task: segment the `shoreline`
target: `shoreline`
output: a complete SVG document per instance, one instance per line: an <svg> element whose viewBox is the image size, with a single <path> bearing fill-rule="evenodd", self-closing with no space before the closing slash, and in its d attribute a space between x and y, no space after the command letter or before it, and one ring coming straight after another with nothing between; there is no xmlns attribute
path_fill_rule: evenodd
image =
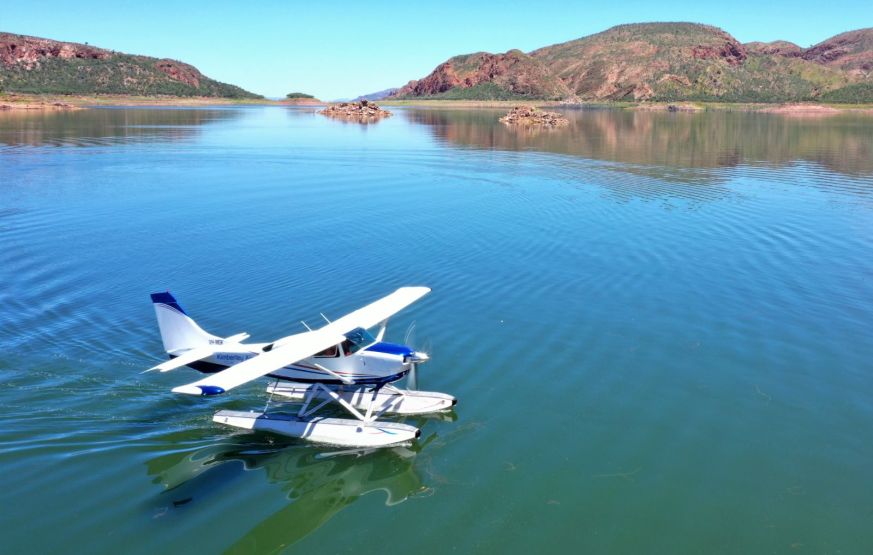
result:
<svg viewBox="0 0 873 555"><path fill-rule="evenodd" d="M434 108L475 109L510 109L516 106L525 105L546 108L591 109L612 109L638 111L666 111L691 113L709 111L733 111L788 115L821 116L851 113L873 114L873 104L852 104L809 102L762 103L692 101L658 102L603 101L579 102L569 102L550 100L469 100L413 99L396 100L387 99L377 101L384 106ZM0 111L46 111L81 110L93 106L99 107L119 106L194 107L248 105L313 107L334 104L316 99L273 100L269 99L243 99L208 97L139 96L133 95L79 95L7 93L0 93Z"/></svg>
<svg viewBox="0 0 873 555"><path fill-rule="evenodd" d="M274 100L270 99L243 99L212 97L141 96L135 95L78 95L11 93L0 93L0 111L37 110L53 111L58 110L79 110L94 106L154 106L183 107L249 105L290 106L319 106L328 104L317 99Z"/></svg>
<svg viewBox="0 0 873 555"><path fill-rule="evenodd" d="M727 111L750 112L791 115L797 114L808 115L827 115L845 113L873 113L873 104L853 104L814 102L791 102L769 103L741 102L686 101L664 102L596 101L566 102L562 101L546 100L445 100L430 99L410 100L386 100L377 101L384 106L397 106L506 109L521 105L526 105L542 108L563 108L588 110L601 109L612 109L648 112L666 111L691 113L709 111Z"/></svg>

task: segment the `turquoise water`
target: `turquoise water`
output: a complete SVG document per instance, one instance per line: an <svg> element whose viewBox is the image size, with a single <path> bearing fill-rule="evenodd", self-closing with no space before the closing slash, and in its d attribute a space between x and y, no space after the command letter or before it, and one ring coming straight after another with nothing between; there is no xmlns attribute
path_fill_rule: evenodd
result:
<svg viewBox="0 0 873 555"><path fill-rule="evenodd" d="M731 553L871 553L873 422L873 120L855 115L816 119L729 113L686 114L574 111L567 129L536 132L504 128L495 121L501 112L398 108L394 117L366 126L329 120L307 109L238 107L209 109L104 109L55 114L0 114L0 451L3 552L437 553L452 552ZM419 375L420 388L452 393L461 400L451 416L408 421L422 428L422 440L413 446L356 456L269 435L238 433L211 423L214 410L262 408L264 383L252 383L216 400L176 396L169 389L195 379L194 370L140 375L163 357L148 292L170 289L203 328L223 336L245 331L264 341L303 330L298 321L335 317L408 283L429 285L433 293L391 321L388 339L401 340L414 321L414 344L433 353Z"/></svg>

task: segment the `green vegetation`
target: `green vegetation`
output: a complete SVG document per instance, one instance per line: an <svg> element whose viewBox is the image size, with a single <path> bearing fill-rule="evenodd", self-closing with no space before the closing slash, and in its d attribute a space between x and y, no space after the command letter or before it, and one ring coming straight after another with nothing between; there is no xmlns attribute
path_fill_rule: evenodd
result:
<svg viewBox="0 0 873 555"><path fill-rule="evenodd" d="M782 51L744 45L723 30L709 25L670 22L620 25L593 35L539 49L526 54L516 50L496 55L481 52L451 58L428 76L401 89L401 98L420 98L478 100L575 98L584 101L645 101L668 102L687 101L772 103L776 102L821 101L850 103L873 102L872 86L858 82L861 78L857 72L846 71L846 67L864 67L873 56L873 28L849 32L806 50L784 42ZM445 92L446 83L458 84Z"/></svg>
<svg viewBox="0 0 873 555"><path fill-rule="evenodd" d="M187 97L198 96L243 99L263 98L239 87L219 82L199 75L199 88L174 79L154 66L158 59L124 54L114 54L106 59L73 58L66 59L46 57L41 59L38 66L30 69L18 66L7 67L0 65L0 87L9 92L44 94L125 94L149 96L164 95Z"/></svg>
<svg viewBox="0 0 873 555"><path fill-rule="evenodd" d="M850 85L825 93L820 97L823 101L839 103L851 103L855 104L866 103L873 103L873 82L868 81Z"/></svg>
<svg viewBox="0 0 873 555"><path fill-rule="evenodd" d="M662 79L653 86L653 95L649 100L670 102L683 100L717 102L752 102L767 103L818 100L822 91L844 86L849 80L840 71L797 58L751 55L740 65L691 63L675 65L672 70L687 77L687 84Z"/></svg>
<svg viewBox="0 0 873 555"><path fill-rule="evenodd" d="M518 94L501 87L494 83L489 82L476 85L471 87L463 88L456 87L444 92L423 97L410 96L396 97L397 100L423 98L429 99L452 100L529 100L538 98L522 94Z"/></svg>
<svg viewBox="0 0 873 555"><path fill-rule="evenodd" d="M300 92L291 92L293 93L288 93L286 96L287 99L312 99L316 98L312 95Z"/></svg>

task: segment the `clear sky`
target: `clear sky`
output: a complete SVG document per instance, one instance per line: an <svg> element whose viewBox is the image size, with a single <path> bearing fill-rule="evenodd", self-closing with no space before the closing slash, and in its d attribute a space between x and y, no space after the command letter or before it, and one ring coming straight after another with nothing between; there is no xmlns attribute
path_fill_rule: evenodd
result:
<svg viewBox="0 0 873 555"><path fill-rule="evenodd" d="M206 75L274 98L292 91L307 92L325 100L355 96L399 85L423 76L452 55L480 51L502 52L515 47L525 51L599 32L616 24L649 21L693 21L719 26L743 42L785 39L806 47L844 31L873 26L873 0L790 1L742 0L715 2L704 0L661 2L618 1L578 2L543 0L538 2L445 0L424 3L366 0L355 2L339 0L330 3L278 1L131 1L125 0L64 2L49 0L8 2L0 8L0 31L79 42L130 53L178 59L195 65Z"/></svg>

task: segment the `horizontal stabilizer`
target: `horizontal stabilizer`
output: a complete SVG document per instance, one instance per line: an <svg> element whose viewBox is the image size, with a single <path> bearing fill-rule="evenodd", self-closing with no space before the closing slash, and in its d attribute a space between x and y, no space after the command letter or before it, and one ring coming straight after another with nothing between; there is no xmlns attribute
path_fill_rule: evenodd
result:
<svg viewBox="0 0 873 555"><path fill-rule="evenodd" d="M157 370L161 372L167 372L187 365L210 356L216 351L212 346L208 346L189 350L180 355L165 362L148 369L145 372Z"/></svg>

